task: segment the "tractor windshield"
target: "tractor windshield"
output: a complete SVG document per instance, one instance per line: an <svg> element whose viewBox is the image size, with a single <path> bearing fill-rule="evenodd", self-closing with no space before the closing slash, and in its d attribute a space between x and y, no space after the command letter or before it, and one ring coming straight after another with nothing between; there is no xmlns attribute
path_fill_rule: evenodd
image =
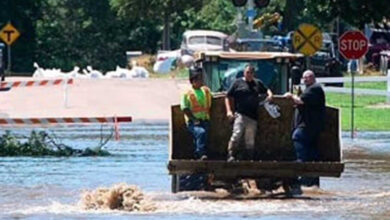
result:
<svg viewBox="0 0 390 220"><path fill-rule="evenodd" d="M243 73L245 65L249 63L255 67L256 78L262 80L264 84L268 86L270 89L276 93L281 93L283 89L281 85L281 65L276 63L275 60L269 60L265 59L259 60L242 60L220 59L219 62L211 62L205 63L205 67L206 73L205 81L206 85L210 87L213 92L218 92L227 91L230 87L236 78L243 77Z"/></svg>

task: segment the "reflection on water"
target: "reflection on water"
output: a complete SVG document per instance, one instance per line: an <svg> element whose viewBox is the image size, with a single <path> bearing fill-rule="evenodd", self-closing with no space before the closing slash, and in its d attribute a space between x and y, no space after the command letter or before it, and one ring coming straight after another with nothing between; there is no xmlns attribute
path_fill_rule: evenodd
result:
<svg viewBox="0 0 390 220"><path fill-rule="evenodd" d="M321 189L304 189L304 199L264 199L240 201L211 199L199 199L182 193L170 194L170 179L166 167L168 155L168 123L140 124L135 123L120 126L121 138L119 142L111 141L105 148L114 155L109 157L68 158L38 157L0 157L0 218L47 219L126 219L133 217L144 219L217 219L259 218L270 219L311 219L315 218L330 219L381 219L390 218L390 148L390 132L375 133L371 132L360 132L355 140L348 139L348 133L343 133L343 155L346 166L341 178L322 178ZM79 202L84 190L94 190L100 187L110 187L120 182L138 186L146 196L153 200L156 210L130 212L104 209L92 210L85 210ZM96 126L70 126L49 128L66 144L80 148L96 146L102 135L109 135L112 128ZM15 128L11 131L21 137L29 134L32 129Z"/></svg>

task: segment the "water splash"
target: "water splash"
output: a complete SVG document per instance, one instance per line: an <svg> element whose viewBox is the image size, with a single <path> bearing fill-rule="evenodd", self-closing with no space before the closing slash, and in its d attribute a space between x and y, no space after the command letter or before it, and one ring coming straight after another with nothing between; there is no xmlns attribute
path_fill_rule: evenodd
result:
<svg viewBox="0 0 390 220"><path fill-rule="evenodd" d="M133 212L134 211L147 212L155 211L156 207L152 201L146 197L138 187L134 185L128 185L125 183L116 184L109 188L99 188L95 190L91 191L87 191L82 194L81 203L82 207L86 209L115 209Z"/></svg>

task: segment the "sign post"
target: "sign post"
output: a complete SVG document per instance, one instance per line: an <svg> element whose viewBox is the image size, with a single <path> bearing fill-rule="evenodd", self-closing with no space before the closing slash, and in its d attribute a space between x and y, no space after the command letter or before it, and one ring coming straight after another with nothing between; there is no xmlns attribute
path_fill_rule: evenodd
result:
<svg viewBox="0 0 390 220"><path fill-rule="evenodd" d="M8 74L10 73L11 69L11 46L12 44L20 35L19 31L10 23L9 23L3 27L0 31L0 37L8 46L8 63L7 70Z"/></svg>
<svg viewBox="0 0 390 220"><path fill-rule="evenodd" d="M339 46L339 51L342 56L349 60L352 59L359 59L367 53L368 49L368 40L365 36L361 31L349 31L347 32L346 32L340 37L338 42ZM352 71L352 75L351 98L351 137L353 140L354 136L354 79L355 71Z"/></svg>
<svg viewBox="0 0 390 220"><path fill-rule="evenodd" d="M247 3L247 10L248 24L248 28L251 33L253 30L253 22L254 18L256 15L256 11L254 9L254 2L253 0L249 0Z"/></svg>

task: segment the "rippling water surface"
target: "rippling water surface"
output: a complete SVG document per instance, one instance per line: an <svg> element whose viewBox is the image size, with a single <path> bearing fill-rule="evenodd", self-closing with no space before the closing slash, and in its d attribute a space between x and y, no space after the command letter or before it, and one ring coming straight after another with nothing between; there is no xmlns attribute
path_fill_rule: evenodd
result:
<svg viewBox="0 0 390 220"><path fill-rule="evenodd" d="M305 197L297 199L265 199L241 201L227 200L202 200L187 196L170 193L170 179L166 167L168 155L168 133L169 125L165 123L133 123L120 126L121 136L119 141L110 141L105 148L114 155L107 157L73 157L69 158L37 157L0 157L0 219L7 219L182 219L259 219L314 219L390 219L390 132L381 132L377 133L361 132L355 140L348 139L348 133L343 134L343 154L346 166L341 178L321 178L321 190L305 189ZM93 190L99 187L109 187L118 183L136 184L149 197L157 207L157 211L145 213L108 210L84 210L79 202L82 192L86 190ZM102 132L100 126L71 126L67 127L45 128L60 138L64 143L78 148L93 147L99 143ZM29 135L31 129L14 127L11 131L21 137ZM110 127L103 127L103 137L110 133Z"/></svg>

